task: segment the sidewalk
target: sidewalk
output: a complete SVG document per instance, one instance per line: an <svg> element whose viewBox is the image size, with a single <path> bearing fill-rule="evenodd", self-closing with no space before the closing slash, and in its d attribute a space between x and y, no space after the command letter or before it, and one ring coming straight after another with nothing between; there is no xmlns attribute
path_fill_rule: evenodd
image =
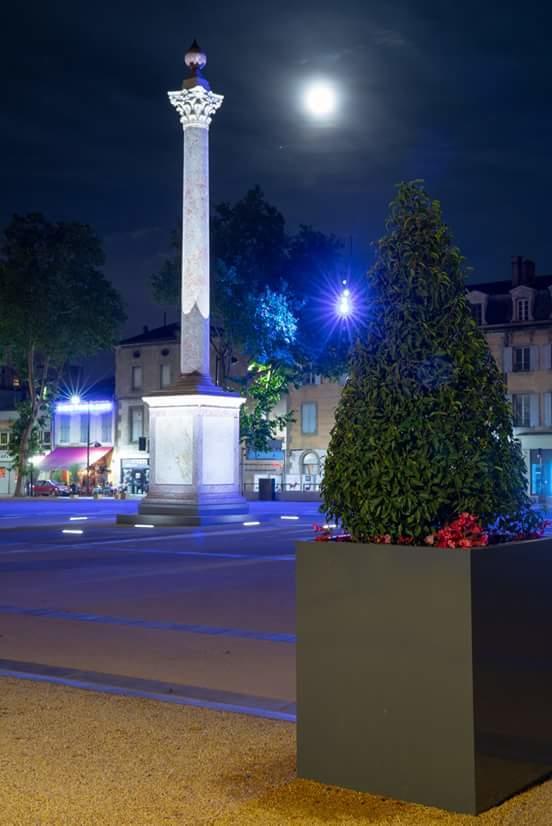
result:
<svg viewBox="0 0 552 826"><path fill-rule="evenodd" d="M295 779L295 728L293 724L70 689L53 685L6 679L0 680L0 822L2 826L250 826L333 826L549 826L552 822L552 781L543 784L478 817L450 815L442 811L339 790Z"/></svg>

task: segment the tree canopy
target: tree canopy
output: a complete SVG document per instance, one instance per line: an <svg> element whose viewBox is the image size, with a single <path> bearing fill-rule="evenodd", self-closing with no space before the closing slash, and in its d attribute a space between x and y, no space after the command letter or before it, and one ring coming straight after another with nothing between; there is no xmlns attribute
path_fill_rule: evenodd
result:
<svg viewBox="0 0 552 826"><path fill-rule="evenodd" d="M16 495L21 493L22 480L38 419L55 393L68 361L90 355L114 343L119 325L126 319L120 296L101 271L104 259L101 243L90 226L75 222L50 223L42 214L32 213L27 215L15 215L4 231L0 246L0 356L16 368L25 391L26 399L18 429L17 465L19 470Z"/></svg>
<svg viewBox="0 0 552 826"><path fill-rule="evenodd" d="M376 262L369 274L371 309L366 335L355 350L350 371L337 411L326 460L322 491L325 512L339 519L358 541L387 534L395 541L404 535L419 541L463 512L475 513L488 525L500 515L518 513L527 503L524 460L513 436L511 411L503 378L472 315L465 294L465 262L442 219L440 203L429 198L421 182L401 184L390 208L385 235L377 244Z"/></svg>

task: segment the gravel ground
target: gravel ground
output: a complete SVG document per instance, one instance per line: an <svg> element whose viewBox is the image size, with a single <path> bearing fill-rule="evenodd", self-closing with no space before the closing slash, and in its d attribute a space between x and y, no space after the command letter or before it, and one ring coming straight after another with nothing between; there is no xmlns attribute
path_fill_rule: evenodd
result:
<svg viewBox="0 0 552 826"><path fill-rule="evenodd" d="M295 729L294 725L155 702L86 692L52 685L5 679L0 681L0 826L208 826L329 826L333 824L363 826L552 826L552 781L547 782L478 817L451 815L442 811L347 791L295 779Z"/></svg>

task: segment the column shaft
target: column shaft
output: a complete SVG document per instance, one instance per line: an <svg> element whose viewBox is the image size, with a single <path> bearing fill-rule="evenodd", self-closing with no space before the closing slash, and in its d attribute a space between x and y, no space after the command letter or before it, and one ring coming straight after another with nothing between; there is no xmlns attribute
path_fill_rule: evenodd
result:
<svg viewBox="0 0 552 826"><path fill-rule="evenodd" d="M208 160L209 132L208 127L195 125L184 127L183 218L182 233L181 374L199 373L204 376L209 376L209 220L209 164Z"/></svg>

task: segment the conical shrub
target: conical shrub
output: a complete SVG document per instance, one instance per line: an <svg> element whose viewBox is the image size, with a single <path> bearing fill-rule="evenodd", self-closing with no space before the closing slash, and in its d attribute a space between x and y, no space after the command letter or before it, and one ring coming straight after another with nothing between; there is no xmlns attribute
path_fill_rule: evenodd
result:
<svg viewBox="0 0 552 826"><path fill-rule="evenodd" d="M500 515L517 513L527 506L525 466L519 445L513 438L511 410L502 376L471 313L465 290L465 262L442 219L440 203L428 197L421 181L401 184L390 207L385 236L377 243L376 261L368 275L369 315L363 338L353 354L349 376L337 410L326 461L322 487L323 507L328 516L339 519L356 540L365 541L377 535L389 534L394 542L405 535L423 543L424 537L466 511L481 517L485 525L491 523Z"/></svg>

